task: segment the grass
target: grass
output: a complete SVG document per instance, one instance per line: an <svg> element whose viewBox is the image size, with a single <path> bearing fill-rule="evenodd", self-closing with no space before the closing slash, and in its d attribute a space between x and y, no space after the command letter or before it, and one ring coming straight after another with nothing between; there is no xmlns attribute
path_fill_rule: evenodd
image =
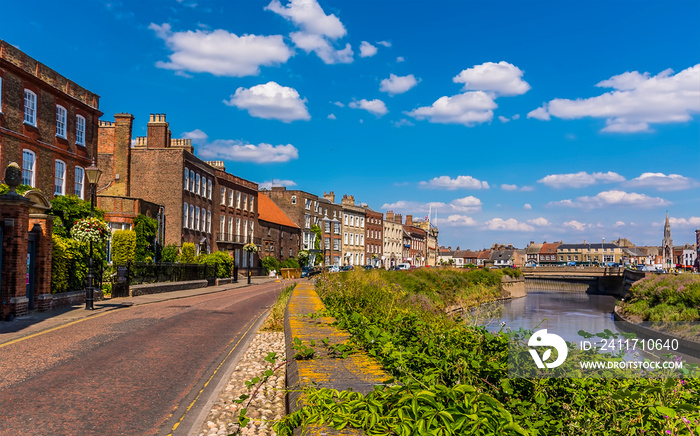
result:
<svg viewBox="0 0 700 436"><path fill-rule="evenodd" d="M262 331L280 332L284 332L284 313L293 289L297 285L294 283L285 288L281 293L272 308L269 315L263 324L261 328Z"/></svg>

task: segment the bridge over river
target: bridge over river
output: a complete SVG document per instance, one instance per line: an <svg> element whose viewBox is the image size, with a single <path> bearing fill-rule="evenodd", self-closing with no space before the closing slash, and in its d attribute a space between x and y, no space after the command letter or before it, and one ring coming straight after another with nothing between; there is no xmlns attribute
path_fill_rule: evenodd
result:
<svg viewBox="0 0 700 436"><path fill-rule="evenodd" d="M584 266L568 267L554 267L525 267L521 269L524 277L526 290L544 292L574 292L611 295L622 299L633 283L643 278L650 273L632 271L618 267L588 267Z"/></svg>

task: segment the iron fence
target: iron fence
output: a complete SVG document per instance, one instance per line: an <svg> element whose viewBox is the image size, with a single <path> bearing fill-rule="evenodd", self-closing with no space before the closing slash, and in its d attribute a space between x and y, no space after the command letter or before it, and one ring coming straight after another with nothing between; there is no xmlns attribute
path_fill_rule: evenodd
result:
<svg viewBox="0 0 700 436"><path fill-rule="evenodd" d="M196 280L207 280L209 286L215 284L217 274L218 264L195 264L173 263L149 263L131 262L127 264L114 266L114 271L112 287L112 297L121 297L128 296L130 286L134 285L152 283L173 282Z"/></svg>

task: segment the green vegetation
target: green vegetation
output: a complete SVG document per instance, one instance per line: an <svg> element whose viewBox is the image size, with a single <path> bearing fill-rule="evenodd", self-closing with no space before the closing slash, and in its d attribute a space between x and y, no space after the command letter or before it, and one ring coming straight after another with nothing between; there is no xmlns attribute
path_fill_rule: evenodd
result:
<svg viewBox="0 0 700 436"><path fill-rule="evenodd" d="M635 283L631 289L627 301L620 304L623 315L643 321L669 322L678 321L700 321L700 277L694 274L683 274L675 275L666 274L645 278Z"/></svg>
<svg viewBox="0 0 700 436"><path fill-rule="evenodd" d="M288 258L280 263L280 268L292 268L296 269L300 268L299 262L294 258Z"/></svg>
<svg viewBox="0 0 700 436"><path fill-rule="evenodd" d="M197 258L198 263L210 265L217 264L217 278L227 278L232 276L233 258L226 252L222 251L218 251L209 254L201 255Z"/></svg>
<svg viewBox="0 0 700 436"><path fill-rule="evenodd" d="M28 191L34 189L29 185L19 184L16 189L16 193L19 195L23 195ZM9 188L8 184L0 183L0 195L3 195L9 192Z"/></svg>
<svg viewBox="0 0 700 436"><path fill-rule="evenodd" d="M264 331L284 332L284 313L292 291L296 285L296 282L284 288L277 300L270 310L270 314L263 324L261 328Z"/></svg>
<svg viewBox="0 0 700 436"><path fill-rule="evenodd" d="M280 264L279 262L275 257L271 256L265 256L267 257L263 258L261 262L263 267L265 268L265 272L266 274L273 270L277 271L279 273L280 268Z"/></svg>
<svg viewBox="0 0 700 436"><path fill-rule="evenodd" d="M163 248L160 257L161 262L170 263L175 263L177 260L179 250L179 246L175 244L169 244Z"/></svg>
<svg viewBox="0 0 700 436"><path fill-rule="evenodd" d="M138 214L134 219L134 229L136 236L135 261L138 262L151 262L155 258L156 238L158 227L158 221L143 214Z"/></svg>
<svg viewBox="0 0 700 436"><path fill-rule="evenodd" d="M112 236L112 261L114 265L122 265L134 261L137 241L136 233L132 230L116 230Z"/></svg>
<svg viewBox="0 0 700 436"><path fill-rule="evenodd" d="M65 196L57 196L51 200L51 208L49 214L54 216L53 225L53 233L65 237L69 237L71 229L74 223L80 220L90 217L90 202L71 195ZM104 220L104 212L96 207L94 211L94 216L100 220Z"/></svg>
<svg viewBox="0 0 700 436"><path fill-rule="evenodd" d="M194 263L195 259L195 243L183 243L181 248L181 252L180 256L178 260L181 263Z"/></svg>
<svg viewBox="0 0 700 436"><path fill-rule="evenodd" d="M440 308L452 301L477 302L499 294L500 273L478 270L457 272L417 270L397 273L353 271L347 274L334 274L317 280L316 288L330 315L337 319L338 327L351 333L353 342L378 360L396 380L365 395L351 392L312 388L305 390L306 406L275 424L278 435L291 435L294 428L313 423L324 423L335 428L356 427L371 435L645 435L655 434L700 435L700 379L689 377L683 379L543 378L508 378L508 337L503 333L491 333L482 327L470 327L460 319L445 317Z"/></svg>

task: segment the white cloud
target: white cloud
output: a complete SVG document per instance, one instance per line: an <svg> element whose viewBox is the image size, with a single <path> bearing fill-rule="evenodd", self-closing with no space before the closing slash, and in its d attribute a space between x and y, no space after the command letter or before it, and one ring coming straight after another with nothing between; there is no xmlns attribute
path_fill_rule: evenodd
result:
<svg viewBox="0 0 700 436"><path fill-rule="evenodd" d="M590 227L590 225L582 223L578 221L574 220L570 221L569 221L562 224L565 228L577 231L582 231Z"/></svg>
<svg viewBox="0 0 700 436"><path fill-rule="evenodd" d="M543 106L532 111L527 114L527 118L533 118L545 121L549 121L551 118L550 114L547 111L546 106Z"/></svg>
<svg viewBox="0 0 700 436"><path fill-rule="evenodd" d="M510 119L506 117L502 116L499 116L498 118L502 123L506 123L510 121Z"/></svg>
<svg viewBox="0 0 700 436"><path fill-rule="evenodd" d="M274 145L263 143L256 145L250 144L237 140L215 140L210 142L206 133L198 129L190 132L185 132L182 136L190 139L198 146L198 155L205 159L222 159L243 162L249 162L261 164L270 163L282 163L287 162L293 159L298 159L298 149L291 144L281 145Z"/></svg>
<svg viewBox="0 0 700 436"><path fill-rule="evenodd" d="M376 55L378 49L374 46L366 41L362 41L360 47L360 52L359 56L362 57L371 57L375 55Z"/></svg>
<svg viewBox="0 0 700 436"><path fill-rule="evenodd" d="M474 226L478 224L476 220L469 216L456 214L447 216L447 218L438 218L436 224L440 226L453 227L470 227Z"/></svg>
<svg viewBox="0 0 700 436"><path fill-rule="evenodd" d="M342 103L343 102L337 101L333 103L335 105L342 108L346 106Z"/></svg>
<svg viewBox="0 0 700 436"><path fill-rule="evenodd" d="M621 227L626 225L626 223L622 221L616 221L615 226L616 227Z"/></svg>
<svg viewBox="0 0 700 436"><path fill-rule="evenodd" d="M347 105L351 108L358 109L362 109L367 111L379 117L385 115L388 111L383 101L376 99L370 101L363 99L359 101L353 101Z"/></svg>
<svg viewBox="0 0 700 436"><path fill-rule="evenodd" d="M520 189L521 191L526 192L531 192L535 190L534 186L522 186Z"/></svg>
<svg viewBox="0 0 700 436"><path fill-rule="evenodd" d="M473 126L474 124L488 122L492 120L493 116L493 111L497 106L491 96L484 92L479 91L460 94L450 97L444 96L435 101L430 107L420 107L406 114L420 120L426 119L432 123L455 124L462 124L466 126Z"/></svg>
<svg viewBox="0 0 700 436"><path fill-rule="evenodd" d="M311 117L305 104L307 100L300 98L299 93L293 88L281 86L273 81L267 83L254 86L249 89L239 87L229 100L223 102L228 105L247 110L251 116L266 119L276 119L287 123L296 120L309 120Z"/></svg>
<svg viewBox="0 0 700 436"><path fill-rule="evenodd" d="M590 209L613 206L623 206L645 208L664 206L671 204L669 201L659 197L651 197L644 194L634 193L629 193L618 190L603 191L593 197L589 196L578 197L575 201L569 199L556 202L549 203L549 205Z"/></svg>
<svg viewBox="0 0 700 436"><path fill-rule="evenodd" d="M523 205L523 209L527 210L531 210L532 208L531 204L527 203Z"/></svg>
<svg viewBox="0 0 700 436"><path fill-rule="evenodd" d="M414 126L414 124L406 119L404 118L403 118L398 121L393 122L394 127L410 126Z"/></svg>
<svg viewBox="0 0 700 436"><path fill-rule="evenodd" d="M383 79L380 83L380 91L388 93L391 95L401 94L406 92L417 85L420 80L416 79L413 74L405 76L397 76L391 73L389 79Z"/></svg>
<svg viewBox="0 0 700 436"><path fill-rule="evenodd" d="M601 173L603 172L588 173L582 171L578 173L560 174L549 175L537 181L550 187L557 188L579 188L592 185L601 182L609 183L625 181L624 177L614 172Z"/></svg>
<svg viewBox="0 0 700 436"><path fill-rule="evenodd" d="M485 181L481 181L470 176L462 176L460 175L453 179L448 176L442 176L436 177L427 182L422 180L419 185L427 188L452 190L459 189L489 189L489 184Z"/></svg>
<svg viewBox="0 0 700 436"><path fill-rule="evenodd" d="M502 184L501 187L502 190L509 191L513 191L518 189L518 186L513 184Z"/></svg>
<svg viewBox="0 0 700 436"><path fill-rule="evenodd" d="M393 203L386 203L381 206L381 209L410 213L426 213L432 210L433 212L437 210L447 213L466 212L472 213L481 211L482 203L480 199L472 196L456 199L449 203L439 202L429 202L425 203L410 201L400 201Z"/></svg>
<svg viewBox="0 0 700 436"><path fill-rule="evenodd" d="M284 6L277 0L273 0L265 8L285 18L307 33L322 35L332 39L340 38L346 35L346 29L339 19L333 14L327 16L316 0L290 0L288 4Z"/></svg>
<svg viewBox="0 0 700 436"><path fill-rule="evenodd" d="M539 217L534 219L528 220L528 224L529 223L535 226L542 227L548 226L551 224L546 218L542 217Z"/></svg>
<svg viewBox="0 0 700 436"><path fill-rule="evenodd" d="M329 114L327 118L332 120L336 120L338 118L332 113L330 114Z"/></svg>
<svg viewBox="0 0 700 436"><path fill-rule="evenodd" d="M400 57L397 57L396 62L399 63L406 61L404 60L406 59L402 56L398 56Z"/></svg>
<svg viewBox="0 0 700 436"><path fill-rule="evenodd" d="M530 89L530 85L526 82L522 80L523 71L511 64L504 61L497 63L489 62L466 69L453 78L454 83L464 83L463 90L467 91L472 90L489 92L502 96L512 96L525 94Z"/></svg>
<svg viewBox="0 0 700 436"><path fill-rule="evenodd" d="M353 52L350 44L346 44L345 48L336 50L331 42L346 36L347 30L336 15L326 15L316 0L291 0L285 7L277 0L273 0L265 9L276 13L290 21L301 30L291 33L290 36L295 45L307 53L313 52L327 64L348 63L353 62Z"/></svg>
<svg viewBox="0 0 700 436"><path fill-rule="evenodd" d="M392 46L391 42L387 41L378 41L377 44L381 45L388 48Z"/></svg>
<svg viewBox="0 0 700 436"><path fill-rule="evenodd" d="M601 130L605 132L624 133L651 132L650 124L682 123L690 121L695 114L700 113L700 63L674 74L669 68L655 76L635 71L621 74L600 82L595 86L614 90L595 97L575 100L565 99L555 99L528 114L528 118L548 120L550 115L563 119L577 119L587 117L606 119L606 126Z"/></svg>
<svg viewBox="0 0 700 436"><path fill-rule="evenodd" d="M513 218L510 218L506 220L499 218L494 218L485 222L485 228L489 230L516 231L535 231L534 227L528 224L520 222Z"/></svg>
<svg viewBox="0 0 700 436"><path fill-rule="evenodd" d="M669 217L669 224L674 227L690 227L696 229L700 228L700 217L681 218Z"/></svg>
<svg viewBox="0 0 700 436"><path fill-rule="evenodd" d="M520 114L516 114L512 116L511 119L514 120L518 120L520 118Z"/></svg>
<svg viewBox="0 0 700 436"><path fill-rule="evenodd" d="M689 189L698 186L698 182L690 178L688 178L678 174L672 174L666 175L662 173L652 173L648 172L642 174L638 177L630 180L623 184L627 187L648 187L657 189L659 191L671 191Z"/></svg>
<svg viewBox="0 0 700 436"><path fill-rule="evenodd" d="M254 35L238 35L219 29L212 31L201 30L181 32L172 32L170 25L166 23L159 26L153 23L148 28L155 31L156 35L164 40L169 49L174 52L169 56L169 62L156 62L157 67L176 71L181 73L188 72L206 72L219 76L227 76L240 77L260 74L260 66L270 66L285 63L294 54L285 44L281 35L264 36Z"/></svg>
<svg viewBox="0 0 700 436"><path fill-rule="evenodd" d="M295 181L289 180L273 179L259 184L259 188L262 189L266 189L268 190L272 188L270 187L277 186L281 186L290 187L298 185L294 182Z"/></svg>

